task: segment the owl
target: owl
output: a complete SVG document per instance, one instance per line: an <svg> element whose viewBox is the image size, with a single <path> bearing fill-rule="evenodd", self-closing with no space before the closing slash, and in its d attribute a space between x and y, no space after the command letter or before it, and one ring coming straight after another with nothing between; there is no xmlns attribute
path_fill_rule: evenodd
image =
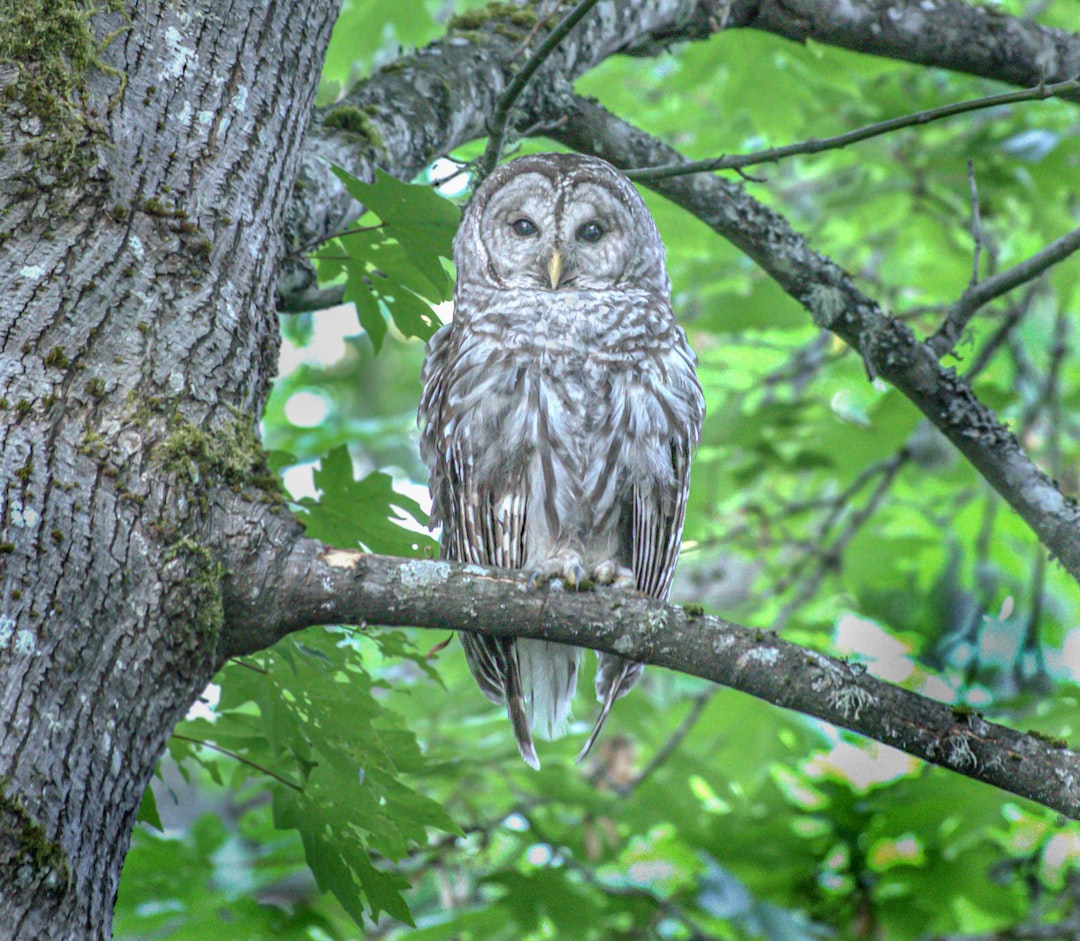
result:
<svg viewBox="0 0 1080 941"><path fill-rule="evenodd" d="M431 338L422 374L421 453L429 469L433 525L442 524L441 549L446 559L528 571L535 587L555 579L575 589L586 581L630 587L658 599L667 598L679 549L688 493L690 456L699 438L705 407L692 352L673 317L663 244L653 220L636 189L606 161L580 155L540 154L520 158L496 169L474 194L463 215L453 250L457 271L453 320ZM539 769L532 733L553 739L565 733L582 650L538 639L502 639L464 632L461 636L470 670L486 697L506 707L523 760ZM595 680L600 711L579 760L587 754L615 700L630 690L642 673L642 664L601 652Z"/></svg>

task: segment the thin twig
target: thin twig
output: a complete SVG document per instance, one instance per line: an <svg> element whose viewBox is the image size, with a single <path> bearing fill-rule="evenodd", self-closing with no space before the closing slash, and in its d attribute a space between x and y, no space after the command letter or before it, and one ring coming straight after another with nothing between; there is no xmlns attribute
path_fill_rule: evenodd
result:
<svg viewBox="0 0 1080 941"><path fill-rule="evenodd" d="M443 186L447 183L468 172L471 165L468 161L455 161L450 157L445 158L456 163L456 169L452 173L438 179L431 179L428 184L435 188Z"/></svg>
<svg viewBox="0 0 1080 941"><path fill-rule="evenodd" d="M623 174L631 179L652 181L680 175L739 168L769 162L775 162L794 155L818 153L843 147L910 126L922 125L959 114L1007 104L1058 97L1080 88L1080 77L1049 85L1040 85L1035 88L956 103L887 120L825 139L815 139L741 155L723 156L716 158L628 170Z"/></svg>
<svg viewBox="0 0 1080 941"><path fill-rule="evenodd" d="M171 737L216 751L263 773L298 792L302 792L303 788L268 768L260 765L236 753L210 742L198 739L174 732Z"/></svg>
<svg viewBox="0 0 1080 941"><path fill-rule="evenodd" d="M1021 300L1012 306L1002 323L979 351L976 357L964 375L964 380L970 383L980 374L1003 343L1007 342L1013 329L1028 312L1034 299L1038 293L1038 285L1030 285Z"/></svg>
<svg viewBox="0 0 1080 941"><path fill-rule="evenodd" d="M679 921L692 932L692 941L720 941L714 935L706 933L694 916L677 903L654 892L649 888L640 886L615 884L602 878L589 867L580 862L553 834L548 834L534 817L523 814L531 832L535 834L538 841L546 843L560 854L561 863L569 870L576 873L592 888L610 897L639 899L648 904L654 905L667 916Z"/></svg>
<svg viewBox="0 0 1080 941"><path fill-rule="evenodd" d="M385 225L384 221L374 225L357 227L345 230L336 231L312 240L288 253L287 257L295 257L303 254L318 246L334 239L376 230L381 228Z"/></svg>
<svg viewBox="0 0 1080 941"><path fill-rule="evenodd" d="M794 613L815 594L822 581L838 562L847 546L870 516L874 514L887 494L897 474L909 459L910 453L905 446L890 458L877 466L881 472L881 479L864 506L853 514L843 532L838 535L831 545L821 553L820 562L811 576L804 581L795 596L782 608L770 628L780 633Z"/></svg>
<svg viewBox="0 0 1080 941"><path fill-rule="evenodd" d="M828 510L801 547L806 553L796 560L776 583L775 590L777 594L787 591L790 586L803 581L803 575L813 559L818 561L818 574L809 578L814 586L818 585L827 568L839 559L839 554L854 535L849 526L838 536L831 547L825 547L831 531L862 489L877 476L885 475L891 480L898 456L892 455L864 468L850 485L842 491L830 497L785 504L783 509L772 517L775 521L816 509ZM782 615L781 625L786 624L789 614ZM791 536L785 532L783 541L792 542ZM870 499L877 500L876 492ZM798 598L805 600L801 591Z"/></svg>
<svg viewBox="0 0 1080 941"><path fill-rule="evenodd" d="M581 0L551 31L545 40L514 76L497 103L488 127L489 137L486 149L478 164L478 175L481 180L487 176L498 162L502 149L512 107L535 73L573 28L596 4L599 0Z"/></svg>
<svg viewBox="0 0 1080 941"><path fill-rule="evenodd" d="M1057 239L1024 261L1010 268L969 287L948 312L939 330L925 342L939 358L950 352L959 337L977 310L984 305L1023 284L1030 281L1080 248L1080 227Z"/></svg>
<svg viewBox="0 0 1080 941"><path fill-rule="evenodd" d="M229 663L263 675L268 675L269 671L254 665L239 657L230 657L228 659Z"/></svg>
<svg viewBox="0 0 1080 941"><path fill-rule="evenodd" d="M753 513L753 520L728 530L721 536L700 541L696 544L702 548L726 545L749 534L759 536L764 529L777 526L787 519L818 510L827 511L811 535L792 548L803 548L809 553L821 554L821 546L840 517L860 491L875 477L888 470L895 457L890 457L869 465L841 492L827 496L819 496L803 500L787 501L779 495L767 491L762 494L762 503L779 507L774 513L767 513L756 504L747 505L744 512ZM776 588L778 592L786 591L789 586L800 579L810 560L810 557L798 559L778 582ZM785 529L778 541L788 544L796 541L789 531ZM759 537L754 546L759 549L766 545Z"/></svg>

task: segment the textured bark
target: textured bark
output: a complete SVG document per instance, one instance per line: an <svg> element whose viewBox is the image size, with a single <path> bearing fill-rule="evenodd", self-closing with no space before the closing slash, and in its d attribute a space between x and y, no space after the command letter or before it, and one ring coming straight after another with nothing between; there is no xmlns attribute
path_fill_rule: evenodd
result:
<svg viewBox="0 0 1080 941"><path fill-rule="evenodd" d="M955 0L761 0L754 4L737 4L732 24L750 26L802 42L808 39L865 53L972 74L994 80L1027 87L1070 79L1080 75L1080 35L1043 27L1031 21L1001 14L996 8Z"/></svg>
<svg viewBox="0 0 1080 941"><path fill-rule="evenodd" d="M221 661L221 574L231 555L264 537L260 518L279 512L259 485L262 460L254 427L274 371L278 336L272 301L280 226L336 5L204 2L97 14L89 21L99 63L73 84L59 121L41 117L42 99L30 96L33 61L9 65L0 72L3 148L0 177L0 558L0 937L70 939L108 937L117 883L140 800L170 731L204 687ZM97 39L117 30L116 38L102 49Z"/></svg>
<svg viewBox="0 0 1080 941"><path fill-rule="evenodd" d="M1009 729L874 678L862 668L782 640L772 632L751 629L656 601L640 594L607 589L574 594L557 588L529 589L527 575L466 564L405 560L319 547L317 543L298 544L289 575L277 593L252 606L227 601L236 652L261 646L267 630L280 634L327 621L424 626L443 630L480 631L498 636L533 637L602 650L708 679L855 731L930 762L1038 802L1080 820L1080 755L1057 743Z"/></svg>
<svg viewBox="0 0 1080 941"><path fill-rule="evenodd" d="M260 648L309 623L363 619L538 636L538 600L511 577L436 564L323 556L268 492L254 430L273 370L278 333L271 306L282 225L335 4L200 0L185 5L136 5L91 16L94 67L70 50L74 70L85 69L51 117L44 114L24 63L0 63L0 705L0 938L97 938L109 935L113 897L140 798L169 732L226 655ZM835 663L768 637L632 599L549 594L543 635L695 672L860 731L1076 815L1077 757L859 676ZM304 151L305 189L293 203L288 246L330 233L357 212L320 161L337 162L368 178L376 164L407 178L431 159L478 135L514 68L520 37L486 28L445 39L357 87L346 103L368 116L366 135L318 126ZM554 56L520 104L519 127L559 116L572 79L614 52L650 53L675 40L701 38L729 21L923 62L922 37L894 32L885 4L667 0L641 5L606 0ZM1074 73L1077 39L982 14L951 0L890 4L906 24L916 8L968 17L964 41L986 55L950 45L933 63L1032 85L1051 52ZM869 310L839 279L808 308L853 337ZM866 356L884 376L911 351L911 338L891 326L874 332ZM745 245L766 264L765 241L778 231L750 215ZM1054 504L1056 491L1041 484L1034 492L1069 539L1077 522ZM281 290L299 308L311 284L304 266L293 266ZM924 357L908 364L933 396L951 392ZM1004 473L1028 474L1021 451ZM989 73L1004 54L1012 66Z"/></svg>

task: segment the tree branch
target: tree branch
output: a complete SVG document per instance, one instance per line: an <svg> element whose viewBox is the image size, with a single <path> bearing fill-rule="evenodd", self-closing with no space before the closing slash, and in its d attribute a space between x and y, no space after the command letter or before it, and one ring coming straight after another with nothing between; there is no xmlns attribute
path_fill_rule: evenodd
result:
<svg viewBox="0 0 1080 941"><path fill-rule="evenodd" d="M887 316L876 302L857 288L850 275L829 259L813 251L784 218L748 195L740 185L715 176L701 174L654 181L649 187L691 212L751 257L790 295L808 311L816 324L838 335L862 356L869 370L892 383L932 421L1027 523L1031 529L1076 580L1080 582L1080 508L1066 500L1056 485L1033 463L1016 438L976 396L954 369L941 367L933 349L918 341L906 324ZM550 136L575 149L600 156L621 168L678 163L680 154L591 101L579 97L561 109L568 117Z"/></svg>
<svg viewBox="0 0 1080 941"><path fill-rule="evenodd" d="M736 2L729 26L746 26L780 35L801 43L810 40L856 51L971 74L1021 87L1058 82L1080 75L1080 35L1046 27L1025 19L1000 14L996 9L957 0L856 0L762 0L751 7ZM1065 97L1080 102L1080 91Z"/></svg>
<svg viewBox="0 0 1080 941"><path fill-rule="evenodd" d="M727 27L751 27L801 42L808 39L872 54L962 71L1028 88L1080 76L1080 37L954 0L936 0L930 10L917 0L861 0L857 3L821 0L656 0L648 4L605 3L588 15L547 60L550 67L539 71L520 102L525 125L536 124L542 115L528 113L555 94L561 76L569 83L615 53L656 55L675 42L706 38ZM495 17L483 28L484 43L466 41L455 33L396 61L352 89L343 101L317 112L309 130L301 172L287 219L283 255L307 242L322 239L348 226L360 210L329 169L333 163L368 181L377 165L403 180L415 177L430 161L487 134L486 123L511 79L520 46L512 22ZM292 312L325 308L340 299L340 291L321 291L307 260L283 258L278 286L279 308ZM343 107L364 114L365 135L326 124L326 119Z"/></svg>
<svg viewBox="0 0 1080 941"><path fill-rule="evenodd" d="M626 170L625 175L630 179L646 183L674 176L741 168L780 160L794 155L813 154L836 149L912 126L920 126L959 114L1019 102L1060 97L1069 92L1080 91L1080 79L1075 78L1053 85L1040 85L1028 90L980 98L948 105L890 119L824 139L812 139L792 144L744 154Z"/></svg>
<svg viewBox="0 0 1080 941"><path fill-rule="evenodd" d="M544 41L512 79L498 101L488 126L488 144L479 163L481 181L493 170L501 156L511 110L537 71L578 23L596 4L599 0L582 0L554 27Z"/></svg>
<svg viewBox="0 0 1080 941"><path fill-rule="evenodd" d="M1012 730L872 677L863 666L835 659L780 639L775 633L743 627L717 618L694 614L636 593L611 590L569 593L557 588L529 590L527 574L457 563L399 559L325 547L314 540L302 539L294 547L288 573L271 592L252 597L247 579L237 572L226 589L225 605L230 656L250 651L292 631L323 623L361 623L486 633L493 636L538 638L606 651L710 680L859 733L933 763L1037 802L1080 820L1080 755L1044 738Z"/></svg>
<svg viewBox="0 0 1080 941"><path fill-rule="evenodd" d="M948 312L939 330L925 343L939 358L952 350L963 331L978 309L993 300L1032 280L1073 253L1080 249L1080 227L1062 236L1022 262L985 280L970 285Z"/></svg>

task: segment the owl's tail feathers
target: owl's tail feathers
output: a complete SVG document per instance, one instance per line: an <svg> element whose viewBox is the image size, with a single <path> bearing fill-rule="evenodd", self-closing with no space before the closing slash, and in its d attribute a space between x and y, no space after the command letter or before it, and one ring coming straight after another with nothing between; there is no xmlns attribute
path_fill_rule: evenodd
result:
<svg viewBox="0 0 1080 941"><path fill-rule="evenodd" d="M601 709L588 739L578 755L576 762L581 763L589 754L615 701L629 691L637 682L643 670L643 665L612 654L600 653L595 683L598 700L601 704Z"/></svg>
<svg viewBox="0 0 1080 941"><path fill-rule="evenodd" d="M540 765L532 740L529 708L525 698L518 648L514 640L462 632L461 638L469 668L485 696L494 703L506 705L508 715L523 759L534 769L539 769Z"/></svg>
<svg viewBox="0 0 1080 941"><path fill-rule="evenodd" d="M535 770L541 769L532 738L529 718L522 684L521 673L517 655L515 650L507 659L507 667L504 679L507 711L521 756L525 762Z"/></svg>

